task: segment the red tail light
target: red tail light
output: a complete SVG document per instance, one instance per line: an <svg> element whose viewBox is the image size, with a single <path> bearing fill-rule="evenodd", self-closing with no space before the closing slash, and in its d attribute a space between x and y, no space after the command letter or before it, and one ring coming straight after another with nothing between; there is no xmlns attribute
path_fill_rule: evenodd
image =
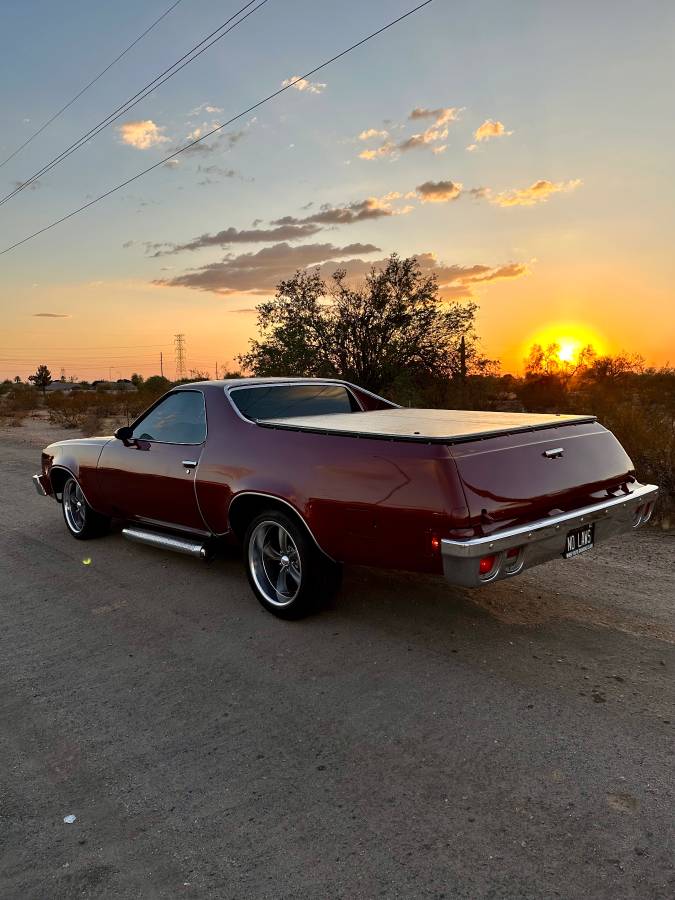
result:
<svg viewBox="0 0 675 900"><path fill-rule="evenodd" d="M519 547L515 547L507 550L506 555L507 559L515 559L519 555L520 549Z"/></svg>
<svg viewBox="0 0 675 900"><path fill-rule="evenodd" d="M481 575L485 575L489 574L492 570L495 564L496 557L494 554L481 558L479 564L479 571Z"/></svg>

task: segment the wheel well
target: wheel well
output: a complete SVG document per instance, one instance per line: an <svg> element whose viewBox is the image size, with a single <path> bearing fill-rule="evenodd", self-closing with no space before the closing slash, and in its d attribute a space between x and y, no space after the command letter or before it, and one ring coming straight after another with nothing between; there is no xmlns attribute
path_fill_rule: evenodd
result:
<svg viewBox="0 0 675 900"><path fill-rule="evenodd" d="M232 500L229 511L229 522L232 530L239 541L243 540L247 527L252 520L266 510L276 509L295 521L307 531L313 541L319 549L323 553L316 539L304 518L289 504L272 496L257 494L245 494L236 497Z"/></svg>
<svg viewBox="0 0 675 900"><path fill-rule="evenodd" d="M66 482L69 478L74 477L72 472L64 468L58 467L53 467L49 474L52 488L55 493L61 493Z"/></svg>

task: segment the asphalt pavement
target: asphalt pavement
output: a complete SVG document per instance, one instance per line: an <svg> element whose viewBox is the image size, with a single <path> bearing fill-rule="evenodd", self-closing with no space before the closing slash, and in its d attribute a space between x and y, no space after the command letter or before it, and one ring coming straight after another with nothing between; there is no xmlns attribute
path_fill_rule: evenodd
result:
<svg viewBox="0 0 675 900"><path fill-rule="evenodd" d="M3 501L0 507L0 895L4 900L83 897L328 898L672 898L675 894L673 809L674 777L675 537L652 530L614 541L577 560L552 564L477 594L449 587L440 579L364 569L346 570L342 594L324 613L296 624L277 620L262 610L249 591L240 557L231 551L209 564L128 543L118 533L85 544L67 536L58 505L36 495L30 482L40 451L11 440L0 444Z"/></svg>

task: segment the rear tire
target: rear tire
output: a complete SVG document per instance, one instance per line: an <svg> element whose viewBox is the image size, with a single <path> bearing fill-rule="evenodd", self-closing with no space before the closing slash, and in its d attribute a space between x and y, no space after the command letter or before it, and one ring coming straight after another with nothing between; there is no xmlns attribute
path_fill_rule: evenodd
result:
<svg viewBox="0 0 675 900"><path fill-rule="evenodd" d="M298 619L317 612L334 593L337 586L336 565L317 548L306 529L289 516L276 509L270 509L257 516L248 526L244 540L245 561L249 582L254 593L263 607L276 616L285 619Z"/></svg>
<svg viewBox="0 0 675 900"><path fill-rule="evenodd" d="M71 477L63 484L62 497L62 507L65 524L70 534L77 540L86 540L103 535L110 529L110 519L96 512L89 506L79 485L75 478Z"/></svg>

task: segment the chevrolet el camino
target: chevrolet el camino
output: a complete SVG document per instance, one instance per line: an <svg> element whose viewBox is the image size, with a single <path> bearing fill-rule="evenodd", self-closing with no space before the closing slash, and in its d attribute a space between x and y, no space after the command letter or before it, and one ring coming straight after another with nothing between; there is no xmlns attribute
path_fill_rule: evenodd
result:
<svg viewBox="0 0 675 900"><path fill-rule="evenodd" d="M114 436L58 441L43 450L41 472L33 477L38 492L59 501L67 529L75 539L85 540L105 534L114 518L123 521L123 534L131 540L208 558L221 539L241 543L251 589L267 610L282 618L298 618L315 610L337 588L342 564L356 564L442 574L452 585L485 586L552 559L576 557L613 535L629 534L652 517L658 487L638 483L632 462L615 437L592 416L482 412L404 408L341 380L247 378L180 385L161 398L131 425L119 428Z"/></svg>

